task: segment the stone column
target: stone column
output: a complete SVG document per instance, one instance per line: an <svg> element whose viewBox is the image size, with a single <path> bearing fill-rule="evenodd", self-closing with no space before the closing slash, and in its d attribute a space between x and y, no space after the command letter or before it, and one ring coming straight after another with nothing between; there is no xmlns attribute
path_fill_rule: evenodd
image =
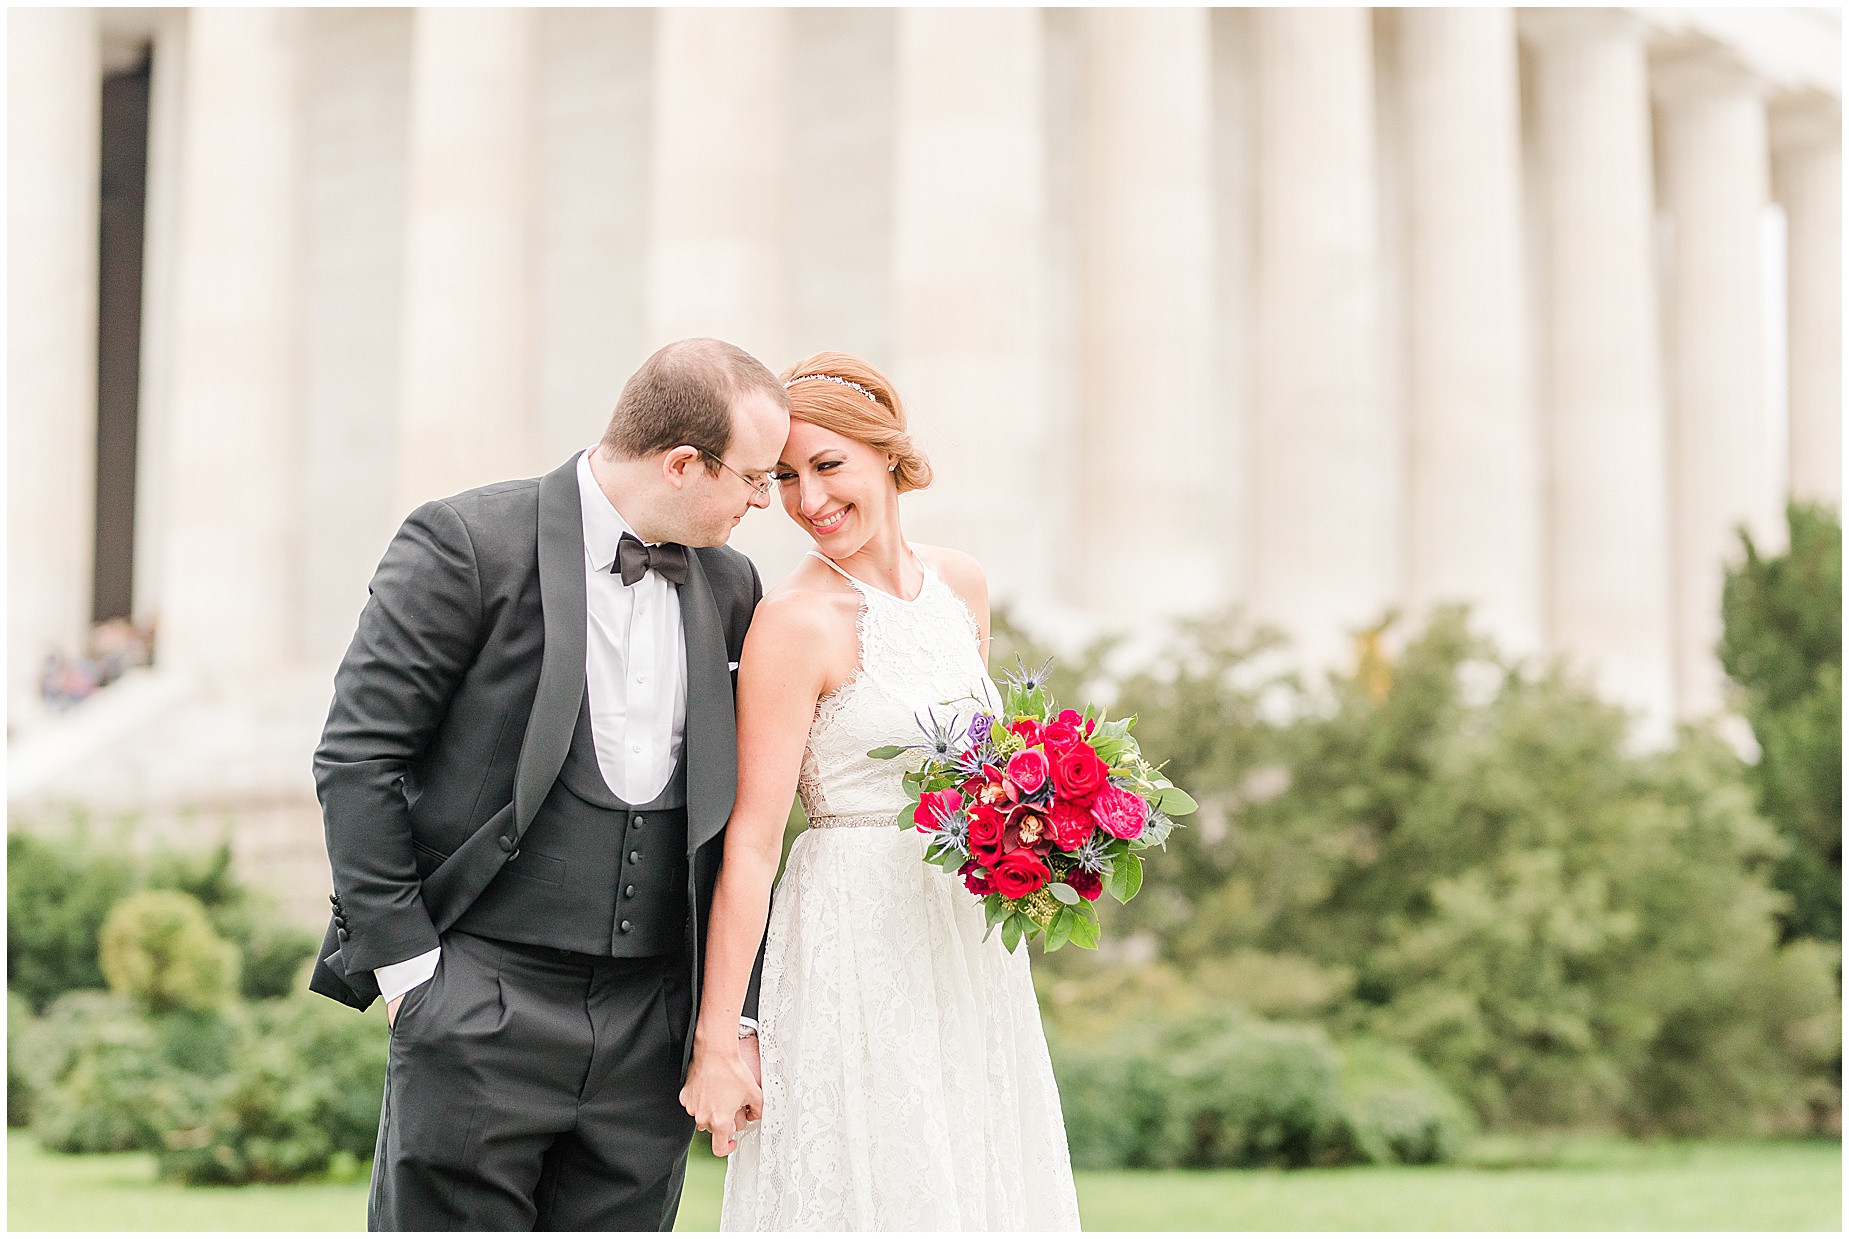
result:
<svg viewBox="0 0 1849 1239"><path fill-rule="evenodd" d="M532 18L529 9L418 9L413 30L408 198L397 458L399 516L423 501L538 469L530 421L528 230Z"/></svg>
<svg viewBox="0 0 1849 1239"><path fill-rule="evenodd" d="M272 667L293 655L299 452L293 397L298 183L293 13L281 10L200 8L190 14L164 490L166 497L158 659L163 666L229 678Z"/></svg>
<svg viewBox="0 0 1849 1239"><path fill-rule="evenodd" d="M1374 622L1397 598L1401 580L1403 440L1380 395L1379 287L1372 54L1369 13L1358 9L1262 9L1251 13L1257 71L1255 102L1257 356L1255 365L1253 609L1258 618L1281 625L1313 665L1346 662L1352 653L1351 632Z"/></svg>
<svg viewBox="0 0 1849 1239"><path fill-rule="evenodd" d="M1539 653L1542 642L1542 507L1539 431L1530 394L1520 176L1520 125L1514 17L1509 9L1404 9L1398 12L1397 48L1406 162L1409 469L1407 599L1417 613L1446 601L1471 603L1473 620L1511 654Z"/></svg>
<svg viewBox="0 0 1849 1239"><path fill-rule="evenodd" d="M788 167L788 11L780 9L663 9L656 15L648 318L651 349L678 338L715 335L738 345L780 370L785 301Z"/></svg>
<svg viewBox="0 0 1849 1239"><path fill-rule="evenodd" d="M663 9L655 12L652 142L649 179L646 353L676 339L699 336L726 339L758 357L775 373L797 359L786 355L785 333L790 284L787 266L789 178L852 174L789 167L789 11L782 9ZM730 543L753 557L767 581L780 580L812 543L780 511L749 513Z"/></svg>
<svg viewBox="0 0 1849 1239"><path fill-rule="evenodd" d="M1773 112L1774 191L1787 216L1787 294L1789 475L1792 498L1826 504L1840 513L1842 453L1842 178L1840 101L1832 97L1807 96L1782 102Z"/></svg>
<svg viewBox="0 0 1849 1239"><path fill-rule="evenodd" d="M38 676L47 653L81 651L90 619L94 513L100 67L95 14L84 9L15 9L8 13L7 150L8 256L7 475L8 497L8 706L11 719L29 716L36 710Z"/></svg>
<svg viewBox="0 0 1849 1239"><path fill-rule="evenodd" d="M1722 709L1724 677L1713 649L1721 636L1721 595L1725 566L1741 558L1737 528L1744 526L1761 548L1780 549L1784 523L1773 481L1763 349L1762 221L1769 197L1766 119L1762 88L1716 48L1676 54L1653 65L1653 86L1660 104L1660 180L1674 225L1670 303L1664 309L1669 348L1671 537L1678 710L1685 716L1703 716Z"/></svg>
<svg viewBox="0 0 1849 1239"><path fill-rule="evenodd" d="M1095 549L1135 538L1136 548L1119 571L1079 573L1088 608L1118 621L1144 621L1165 613L1199 612L1221 599L1220 544L1237 533L1212 521L1215 488L1240 469L1222 450L1211 408L1214 364L1210 11L1203 9L1090 9L1081 13L1084 95L1081 146L1081 503L1077 524L1082 545Z"/></svg>
<svg viewBox="0 0 1849 1239"><path fill-rule="evenodd" d="M1534 10L1522 14L1523 32L1534 45L1533 106L1541 183L1534 194L1545 273L1542 374L1549 476L1549 634L1551 647L1590 670L1594 684L1608 698L1639 712L1644 743L1668 742L1674 710L1669 593L1666 473L1655 275L1649 98L1641 27L1627 16L1576 11Z"/></svg>
<svg viewBox="0 0 1849 1239"><path fill-rule="evenodd" d="M1046 221L1041 14L1034 10L902 9L896 36L894 257L895 357L889 373L905 399L915 435L942 466L932 487L905 499L909 536L955 547L982 558L996 599L1044 596L1051 586L1047 564L1065 515L1033 512L1034 497L1043 493L1045 440L1043 235Z"/></svg>

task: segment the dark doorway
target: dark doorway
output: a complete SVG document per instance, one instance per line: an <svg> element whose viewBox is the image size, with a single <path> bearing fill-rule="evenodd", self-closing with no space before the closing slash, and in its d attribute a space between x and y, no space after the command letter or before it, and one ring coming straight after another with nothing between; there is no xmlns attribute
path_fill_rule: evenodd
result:
<svg viewBox="0 0 1849 1239"><path fill-rule="evenodd" d="M136 68L106 76L102 84L100 192L96 484L93 621L130 616L133 608L136 469L139 411L142 287L151 65L146 55Z"/></svg>

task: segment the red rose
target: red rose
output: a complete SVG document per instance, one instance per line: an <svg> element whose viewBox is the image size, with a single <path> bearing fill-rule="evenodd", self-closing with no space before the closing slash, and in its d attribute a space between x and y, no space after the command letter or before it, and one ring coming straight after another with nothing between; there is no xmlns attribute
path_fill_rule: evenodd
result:
<svg viewBox="0 0 1849 1239"><path fill-rule="evenodd" d="M1034 719L1023 717L1008 725L1008 730L1021 738L1026 745L1031 746L1039 743L1040 726Z"/></svg>
<svg viewBox="0 0 1849 1239"><path fill-rule="evenodd" d="M1050 878L1050 871L1042 859L1030 849L1023 848L1009 853L993 868L991 876L995 889L1006 898L1017 899L1030 895L1045 885Z"/></svg>
<svg viewBox="0 0 1849 1239"><path fill-rule="evenodd" d="M1028 748L1016 754L1009 760L1006 773L1009 780L1023 793L1032 794L1044 785L1049 775L1050 767L1046 754L1037 748Z"/></svg>
<svg viewBox="0 0 1849 1239"><path fill-rule="evenodd" d="M1003 834L1006 818L1002 813L989 805L977 805L969 811L969 848L971 856L986 866L992 866L1001 858Z"/></svg>
<svg viewBox="0 0 1849 1239"><path fill-rule="evenodd" d="M968 890L976 896L985 896L995 890L994 882L976 861L972 860L961 867L959 871ZM1094 877L1092 882L1097 883Z"/></svg>
<svg viewBox="0 0 1849 1239"><path fill-rule="evenodd" d="M1050 836L1056 847L1064 851L1071 851L1083 845L1092 833L1094 823L1088 811L1072 802L1056 802L1047 815Z"/></svg>
<svg viewBox="0 0 1849 1239"><path fill-rule="evenodd" d="M1084 804L1102 787L1106 785L1109 769L1089 745L1081 742L1062 750L1054 756L1052 774L1055 788L1060 798Z"/></svg>
<svg viewBox="0 0 1849 1239"><path fill-rule="evenodd" d="M1091 816L1103 830L1119 839L1133 839L1140 835L1148 818L1148 806L1141 797L1125 790L1107 785L1095 794L1090 806Z"/></svg>
<svg viewBox="0 0 1849 1239"><path fill-rule="evenodd" d="M1062 719L1047 723L1040 731L1040 742L1051 756L1080 742L1081 738L1077 726Z"/></svg>
<svg viewBox="0 0 1849 1239"><path fill-rule="evenodd" d="M1101 880L1097 874L1076 868L1065 879L1066 883L1071 886L1078 895L1088 900L1096 900L1101 896L1103 889Z"/></svg>
<svg viewBox="0 0 1849 1239"><path fill-rule="evenodd" d="M923 793L913 815L914 824L917 830L928 832L936 829L939 809L945 817L953 814L959 809L962 799L961 793L953 788L944 791Z"/></svg>

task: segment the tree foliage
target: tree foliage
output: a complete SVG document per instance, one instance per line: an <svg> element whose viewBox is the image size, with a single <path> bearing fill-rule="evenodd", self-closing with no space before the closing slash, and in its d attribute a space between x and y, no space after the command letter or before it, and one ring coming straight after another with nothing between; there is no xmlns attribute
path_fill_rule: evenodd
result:
<svg viewBox="0 0 1849 1239"><path fill-rule="evenodd" d="M1707 1132L1801 1127L1836 1105L1837 1004L1833 948L1779 941L1778 918L1787 902L1769 879L1785 845L1755 809L1742 763L1710 733L1690 730L1666 753L1633 752L1624 715L1557 670L1534 672L1507 663L1452 610L1387 654L1391 628L1378 630L1354 672L1312 689L1266 668L1272 643L1230 619L1192 625L1151 669L1123 680L1114 710L1136 713L1144 751L1172 761L1165 773L1202 795L1203 812L1150 861L1143 898L1107 911L1106 938L1152 953L1185 987L1270 1014L1318 1020L1338 1038L1362 1034L1411 1050L1492 1125L1621 1124L1635 1131ZM1061 1019L1060 985L1113 962L1044 958L1050 1009ZM1082 679L1103 675L1101 658L1075 672Z"/></svg>
<svg viewBox="0 0 1849 1239"><path fill-rule="evenodd" d="M1744 561L1727 575L1723 597L1724 635L1718 650L1723 666L1739 690L1739 704L1753 729L1762 756L1747 774L1761 812L1775 825L1789 846L1775 869L1776 885L1792 899L1782 922L1786 938L1801 936L1841 943L1841 721L1841 529L1839 519L1821 506L1794 503L1788 509L1789 547L1782 555L1764 556L1743 530Z"/></svg>

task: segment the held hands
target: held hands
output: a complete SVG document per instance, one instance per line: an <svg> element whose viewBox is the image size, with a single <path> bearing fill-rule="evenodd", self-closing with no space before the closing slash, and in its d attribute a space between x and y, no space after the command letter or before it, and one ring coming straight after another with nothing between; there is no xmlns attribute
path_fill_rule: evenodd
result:
<svg viewBox="0 0 1849 1239"><path fill-rule="evenodd" d="M714 1155L726 1157L737 1147L736 1135L745 1124L762 1116L762 1098L756 1037L738 1038L727 1036L717 1043L697 1033L690 1075L680 1094L681 1104L696 1121L696 1129L711 1132Z"/></svg>

